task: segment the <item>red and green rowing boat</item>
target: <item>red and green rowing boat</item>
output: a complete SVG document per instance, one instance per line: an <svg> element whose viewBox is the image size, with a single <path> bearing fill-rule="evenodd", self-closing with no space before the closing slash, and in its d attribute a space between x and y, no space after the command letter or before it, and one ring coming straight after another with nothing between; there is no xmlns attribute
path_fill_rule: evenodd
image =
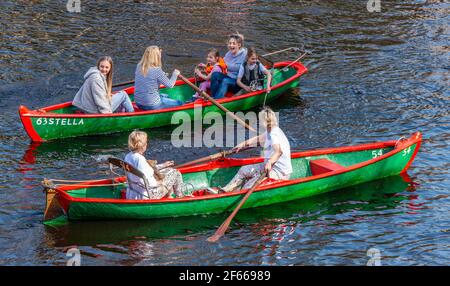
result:
<svg viewBox="0 0 450 286"><path fill-rule="evenodd" d="M93 135L127 131L135 129L143 129L171 125L172 116L178 112L185 112L194 119L194 110L202 106L202 116L210 112L219 112L223 114L221 110L210 102L201 99L194 102L190 102L178 107L147 111L138 111L131 113L95 114L82 114L69 102L30 111L26 106L19 106L19 114L24 127L31 140L39 142L72 137ZM266 96L265 89L237 96L226 97L217 101L231 112L246 110L262 105L266 99L267 103L275 99L288 90L299 86L299 79L308 69L299 62L279 62L274 65L274 73L271 92ZM180 100L184 102L190 100L194 92L185 82L178 80L174 88L168 89L161 85L161 92L167 94L171 98ZM134 87L124 89L133 100ZM195 83L193 77L190 82Z"/></svg>
<svg viewBox="0 0 450 286"><path fill-rule="evenodd" d="M185 216L226 212L235 208L245 194L247 190L215 195L206 193L205 188L212 186L225 185L236 173L241 166L262 162L264 158L252 158L238 159L226 158L202 164L180 168L184 181L195 186L194 197L186 198L166 198L158 200L129 200L122 198L126 187L126 178L122 177L106 180L85 182L81 185L68 185L55 188L56 197L65 214L69 220L110 219L148 219ZM242 208L252 208L299 199L394 175L405 173L414 159L419 149L422 139L421 133L417 132L407 139L365 144L292 153L293 173L290 180L280 181L269 180L258 186L245 203ZM108 184L114 184L114 186L104 186Z"/></svg>

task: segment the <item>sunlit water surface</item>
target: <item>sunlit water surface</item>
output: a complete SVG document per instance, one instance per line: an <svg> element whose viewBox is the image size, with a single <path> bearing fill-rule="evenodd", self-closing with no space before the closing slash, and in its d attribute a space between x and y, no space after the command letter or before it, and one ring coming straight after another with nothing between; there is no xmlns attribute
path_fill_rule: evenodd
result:
<svg viewBox="0 0 450 286"><path fill-rule="evenodd" d="M162 4L143 1L82 1L82 13L67 13L64 1L1 1L0 84L0 139L0 265L64 265L67 261L66 250L75 246L81 250L83 265L363 265L368 262L367 249L380 249L382 265L448 265L450 260L449 189L449 25L450 5L444 1L407 1L396 5L394 1L382 1L382 13L368 13L365 1L167 1ZM288 136L293 149L300 150L396 139L419 130L425 135L422 148L408 173L414 184L407 183L400 177L394 177L307 199L240 212L225 237L217 245L205 242L225 218L226 214L150 221L89 222L73 223L57 228L42 225L44 198L40 182L43 178L86 179L110 176L106 166L96 162L103 155L125 156L127 133L57 141L36 146L31 144L21 125L17 112L19 104L35 108L71 100L82 83L82 76L101 54L109 54L115 59L115 83L133 78L135 66L147 45L156 44L164 48L164 66L167 71L176 68L191 76L194 64L202 61L208 48L217 47L224 53L226 34L237 30L246 36L246 45L269 51L303 44L314 53L303 61L310 71L301 80L300 90L292 91L270 106L280 112L281 126ZM159 160L172 159L181 162L213 153L220 149L196 148L185 150L174 148L170 142L171 126L150 131L151 144L148 155ZM298 54L285 54L272 58L276 60L295 59Z"/></svg>

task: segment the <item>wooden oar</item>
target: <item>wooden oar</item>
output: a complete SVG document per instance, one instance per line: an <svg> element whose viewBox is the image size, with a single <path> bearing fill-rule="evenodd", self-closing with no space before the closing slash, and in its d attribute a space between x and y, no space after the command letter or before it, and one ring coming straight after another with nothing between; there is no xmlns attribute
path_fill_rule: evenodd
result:
<svg viewBox="0 0 450 286"><path fill-rule="evenodd" d="M130 81L120 83L112 85L113 89L115 87L125 86L126 85L134 84L135 81L134 80L130 80Z"/></svg>
<svg viewBox="0 0 450 286"><path fill-rule="evenodd" d="M264 64L262 65L269 66L270 69L273 65L273 62L265 58L264 57L283 52L290 50L300 50L300 49L295 47L291 47L289 48L284 49L277 51L276 51L262 55L259 56L259 60ZM135 81L134 80L131 80L129 81L116 84L115 84L111 87L119 87L127 85L134 84ZM191 55L182 55L172 54L166 53L167 56L176 57L194 57Z"/></svg>
<svg viewBox="0 0 450 286"><path fill-rule="evenodd" d="M194 84L190 82L187 78L180 74L179 73L179 78L181 79L203 97L208 100L215 105L220 109L231 116L234 119L240 124L251 131L255 132L257 131L242 120L242 119L238 117L233 113L229 111L229 110L219 103L205 92L201 90Z"/></svg>
<svg viewBox="0 0 450 286"><path fill-rule="evenodd" d="M263 56L259 55L258 58L261 63L266 67L269 69L272 69L274 65L274 63Z"/></svg>
<svg viewBox="0 0 450 286"><path fill-rule="evenodd" d="M280 50L265 54L262 56L264 57L280 53L285 52L290 50L299 51L300 49L301 48L294 47L290 47L285 49Z"/></svg>
<svg viewBox="0 0 450 286"><path fill-rule="evenodd" d="M249 146L248 146L242 148L237 152L233 149L222 151L218 153L200 158L195 160L191 161L178 165L175 166L176 169L201 163L209 161L211 161L226 157L226 156L250 149L254 148Z"/></svg>
<svg viewBox="0 0 450 286"><path fill-rule="evenodd" d="M230 224L232 220L242 206L254 191L263 181L266 177L266 173L265 172L260 175L258 179L254 184L246 193L244 197L240 202L239 204L234 210L231 214L222 224L217 230L214 235L208 238L207 241L210 242L216 242L224 235Z"/></svg>

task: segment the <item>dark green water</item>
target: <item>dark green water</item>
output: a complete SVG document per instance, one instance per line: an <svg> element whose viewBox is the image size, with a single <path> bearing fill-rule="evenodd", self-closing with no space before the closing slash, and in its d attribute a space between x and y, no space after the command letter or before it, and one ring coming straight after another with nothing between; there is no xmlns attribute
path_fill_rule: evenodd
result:
<svg viewBox="0 0 450 286"><path fill-rule="evenodd" d="M0 265L66 265L66 249L75 245L82 251L82 265L364 265L368 262L367 249L380 249L383 265L448 265L450 260L449 191L449 43L450 5L444 1L406 1L401 4L382 0L382 12L368 13L365 1L180 1L149 2L145 1L82 1L81 13L67 13L65 1L0 1L0 109ZM135 65L147 45L156 44L164 48L164 65L166 72L176 67L189 76L195 63L202 61L208 48L215 47L225 51L226 35L236 30L246 35L246 43L268 52L302 43L314 53L303 61L310 71L301 80L300 90L291 92L271 106L280 112L281 126L290 139L292 148L296 150L338 146L398 138L420 130L424 136L422 148L408 173L414 184L409 184L399 176L308 199L240 212L227 235L217 245L204 242L227 216L221 215L150 221L92 222L72 223L59 228L45 227L42 223L44 199L39 182L45 177L79 179L109 177L108 169L95 160L104 155L123 156L126 152L127 133L59 141L36 146L31 144L21 125L17 112L20 103L35 108L71 100L82 83L82 75L104 53L115 58L115 82L133 79ZM159 160L172 159L182 162L218 151L205 148L177 149L170 144L170 127L150 131L150 156ZM297 55L279 55L274 60L295 59ZM172 55L187 55L191 57L176 57Z"/></svg>

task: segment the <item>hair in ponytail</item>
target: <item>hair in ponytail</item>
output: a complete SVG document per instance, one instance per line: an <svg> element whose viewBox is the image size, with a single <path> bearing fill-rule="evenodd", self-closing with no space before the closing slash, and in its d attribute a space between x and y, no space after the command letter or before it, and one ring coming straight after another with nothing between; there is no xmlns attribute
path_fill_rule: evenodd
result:
<svg viewBox="0 0 450 286"><path fill-rule="evenodd" d="M230 38L227 40L235 39L240 46L242 48L244 45L244 36L238 32L237 32L233 34L230 34L228 38Z"/></svg>

